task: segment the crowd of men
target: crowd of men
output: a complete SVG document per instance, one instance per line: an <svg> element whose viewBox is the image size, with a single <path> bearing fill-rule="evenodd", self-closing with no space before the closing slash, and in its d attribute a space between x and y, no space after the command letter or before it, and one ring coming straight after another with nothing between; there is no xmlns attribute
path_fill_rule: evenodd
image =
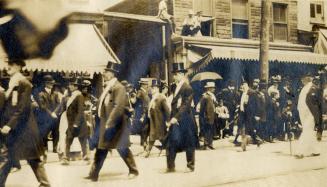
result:
<svg viewBox="0 0 327 187"><path fill-rule="evenodd" d="M269 85L262 83L258 78L249 83L243 80L238 90L234 80L229 80L225 89L216 90L215 82L207 81L200 99L196 104L194 100L194 93L199 90L194 90L185 74L186 70L183 63L173 63L174 82L170 85L161 80L140 78L138 90L126 81L120 81L115 77L119 71L119 65L109 62L103 73L104 84L102 94L97 98L91 93L92 85L90 80L73 77L69 77L64 80L69 85L64 87L49 74L44 75L42 88L34 94L32 83L20 72L25 64L23 60L12 60L8 62L10 79L7 90L0 88L1 135L0 186L4 186L6 179L12 168L20 169L20 160L27 160L41 186L51 186L43 166L47 160L48 143L50 135L53 142L53 152L57 153L62 165L70 165L70 148L75 138L79 140L81 147L83 160L90 165L90 150L95 150L94 159L89 174L86 178L96 182L101 169L109 151L116 149L128 168L130 178L136 177L139 173L131 151L129 138L130 134L140 135L140 144L144 149L144 157L148 158L156 141L160 142L161 146L155 146L161 150L166 150L167 166L167 172L174 172L176 154L185 151L188 171L192 172L195 168L195 150L215 149L212 141L234 136L235 146L241 146L244 152L251 136L252 143L259 146L265 142L281 141L298 139L302 131L302 125L299 112L297 108L301 87L295 89L290 80L283 81L281 75L273 75ZM311 82L310 76L304 76L303 83L313 82L305 99L314 118L318 141L320 141L326 120L326 113L325 106L327 99L327 87L325 81L327 70L323 69ZM238 142L241 136L243 141Z"/></svg>

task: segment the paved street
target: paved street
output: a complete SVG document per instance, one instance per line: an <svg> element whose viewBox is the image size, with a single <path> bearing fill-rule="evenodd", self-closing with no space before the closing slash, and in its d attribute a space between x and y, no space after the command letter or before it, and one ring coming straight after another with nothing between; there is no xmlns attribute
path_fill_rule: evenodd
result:
<svg viewBox="0 0 327 187"><path fill-rule="evenodd" d="M158 156L159 151L154 148L153 152L148 160L142 156L136 156L136 161L141 175L134 179L128 179L128 172L127 168L123 162L118 156L116 151L109 155L100 174L99 182L95 183L84 180L83 177L87 176L90 166L86 165L83 161L73 161L70 166L64 166L60 165L55 154L50 153L49 162L46 167L52 186L68 187L75 186L145 186L153 187L156 186L231 186L235 187L254 186L283 186L287 187L296 186L327 186L327 136L323 140L319 145L322 151L321 157L308 157L298 160L290 156L289 147L289 142L281 142L265 144L258 148L254 145L250 145L247 152L242 152L240 147L235 147L230 143L231 139L220 140L215 142L216 150L196 151L196 168L194 173L185 173L186 164L185 157L185 153L178 154L176 161L176 173L168 174L164 173L166 164L164 155ZM37 182L32 173L31 169L23 163L24 165L21 171L11 174L8 179L7 187L30 186L37 186ZM141 148L137 143L140 138L132 137L134 143L132 147L133 153L137 154L141 152Z"/></svg>

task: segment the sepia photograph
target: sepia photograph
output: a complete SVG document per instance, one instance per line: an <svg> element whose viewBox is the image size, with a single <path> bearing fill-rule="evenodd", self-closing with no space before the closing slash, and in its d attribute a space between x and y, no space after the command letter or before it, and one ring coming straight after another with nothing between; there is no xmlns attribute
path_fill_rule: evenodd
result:
<svg viewBox="0 0 327 187"><path fill-rule="evenodd" d="M327 0L0 0L0 187L94 187L98 186L135 187L327 187L327 133L327 83Z"/></svg>

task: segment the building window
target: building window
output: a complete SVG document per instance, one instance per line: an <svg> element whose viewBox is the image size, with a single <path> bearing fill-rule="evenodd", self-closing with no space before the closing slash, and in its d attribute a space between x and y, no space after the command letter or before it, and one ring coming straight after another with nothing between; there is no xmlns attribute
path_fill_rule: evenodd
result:
<svg viewBox="0 0 327 187"><path fill-rule="evenodd" d="M312 2L314 3L310 3L310 12L311 22L315 23L319 23L323 24L324 23L323 6L323 2Z"/></svg>
<svg viewBox="0 0 327 187"><path fill-rule="evenodd" d="M273 4L273 24L274 40L281 41L287 41L288 37L288 33L287 16L287 5L285 4Z"/></svg>
<svg viewBox="0 0 327 187"><path fill-rule="evenodd" d="M193 5L194 12L202 11L203 16L212 16L213 14L213 9L212 11L213 5L213 4L212 0L194 0Z"/></svg>
<svg viewBox="0 0 327 187"><path fill-rule="evenodd" d="M232 0L232 24L233 38L243 38L245 39L249 38L249 34L248 17L248 7L247 5L248 1L246 0Z"/></svg>

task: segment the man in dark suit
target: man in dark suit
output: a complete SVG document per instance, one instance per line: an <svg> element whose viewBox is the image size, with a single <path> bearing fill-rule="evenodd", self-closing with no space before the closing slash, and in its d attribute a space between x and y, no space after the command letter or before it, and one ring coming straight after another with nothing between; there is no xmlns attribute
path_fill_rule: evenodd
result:
<svg viewBox="0 0 327 187"><path fill-rule="evenodd" d="M142 79L139 81L140 85L140 89L138 90L136 95L137 99L135 106L135 119L138 127L140 127L141 143L141 144L144 148L144 150L146 149L148 134L149 136L149 127L148 110L150 99L148 92L148 80L144 79Z"/></svg>
<svg viewBox="0 0 327 187"><path fill-rule="evenodd" d="M57 153L57 147L59 139L59 123L58 116L60 112L59 110L60 104L60 99L58 95L54 92L53 91L53 87L55 83L55 81L52 77L51 75L45 75L43 78L45 84L43 89L40 93L39 91L37 102L38 101L39 110L37 116L40 133L43 138L44 144L47 151L48 147L48 143L47 145L48 135L50 131L52 133L53 147L53 152Z"/></svg>
<svg viewBox="0 0 327 187"><path fill-rule="evenodd" d="M199 112L200 124L202 130L203 128L204 144L204 149L208 148L213 149L214 149L212 144L213 142L215 115L216 117L215 109L217 105L217 103L216 98L214 94L215 90L215 83L213 82L208 82L205 86L206 91L203 95L200 102L200 114Z"/></svg>
<svg viewBox="0 0 327 187"><path fill-rule="evenodd" d="M248 101L246 105L244 106L245 116L245 127L242 131L242 139L243 139L242 143L242 147L243 151L246 151L247 139L246 135L250 135L254 143L259 147L261 143L261 141L258 137L256 133L255 127L259 124L261 118L260 117L260 112L261 108L260 103L260 97L259 86L260 80L258 79L253 79L252 89L248 89L246 93L248 96Z"/></svg>
<svg viewBox="0 0 327 187"><path fill-rule="evenodd" d="M175 160L177 152L186 151L187 166L188 172L193 172L195 163L195 149L198 145L197 130L195 119L193 113L192 100L193 102L193 90L185 76L186 70L183 63L174 63L173 66L174 79L176 84L176 88L173 95L173 99L171 105L171 117L169 130L166 145L167 167L167 172L175 172Z"/></svg>
<svg viewBox="0 0 327 187"><path fill-rule="evenodd" d="M84 98L82 94L78 89L78 80L75 78L71 78L69 83L68 88L71 94L71 95L68 99L66 105L66 112L68 123L68 127L66 133L66 138L65 143L66 143L64 155L62 160L62 164L64 165L68 165L69 163L69 154L71 145L73 142L74 138L78 138L81 145L82 152L83 156L83 158L88 164L89 160L89 156L88 143L87 141L88 137L88 130L85 119L84 112Z"/></svg>
<svg viewBox="0 0 327 187"><path fill-rule="evenodd" d="M9 82L9 86L5 94L6 98L6 102L3 115L2 122L0 126L1 132L5 137L5 144L8 150L4 160L3 161L0 166L0 186L4 186L8 175L14 161L21 160L27 160L41 186L50 186L46 173L40 158L43 152L42 140L41 140L36 122L34 118L33 112L31 109L31 99L32 85L20 72L22 68L25 64L23 60L10 60L9 63L8 73L11 77Z"/></svg>
<svg viewBox="0 0 327 187"><path fill-rule="evenodd" d="M138 175L138 171L131 151L129 148L130 144L129 139L129 133L126 109L128 102L125 87L119 82L115 76L115 73L117 73L119 68L117 64L109 62L103 74L105 82L105 87L103 92L100 97L99 101L98 110L98 116L100 119L99 135L98 145L95 154L93 163L89 175L85 178L93 181L97 181L99 173L102 167L107 155L109 150L116 149L125 163L129 169L129 177L134 177Z"/></svg>
<svg viewBox="0 0 327 187"><path fill-rule="evenodd" d="M160 85L158 81L153 79L151 87L152 86L151 92L152 94L152 98L149 104L149 109L148 113L150 121L150 124L149 143L146 149L146 153L145 157L149 157L150 153L151 150L156 140L163 141L165 137L167 132L166 129L166 123L168 123L170 119L170 110L167 101L166 97L162 94L161 94L159 89Z"/></svg>
<svg viewBox="0 0 327 187"><path fill-rule="evenodd" d="M323 102L322 91L323 93L320 82L320 78L319 76L315 76L312 82L312 86L309 91L306 98L306 102L314 118L315 124L315 128L317 131L317 138L320 142L321 140L323 130L322 117L322 104Z"/></svg>
<svg viewBox="0 0 327 187"><path fill-rule="evenodd" d="M228 83L228 84L227 88L224 88L221 93L221 98L223 99L224 103L228 110L230 115L228 121L228 123L230 123L228 131L229 136L231 136L233 135L234 125L236 124L235 122L236 120L234 119L235 117L237 105L239 104L239 101L240 95L235 88L235 82L232 80L231 79Z"/></svg>

